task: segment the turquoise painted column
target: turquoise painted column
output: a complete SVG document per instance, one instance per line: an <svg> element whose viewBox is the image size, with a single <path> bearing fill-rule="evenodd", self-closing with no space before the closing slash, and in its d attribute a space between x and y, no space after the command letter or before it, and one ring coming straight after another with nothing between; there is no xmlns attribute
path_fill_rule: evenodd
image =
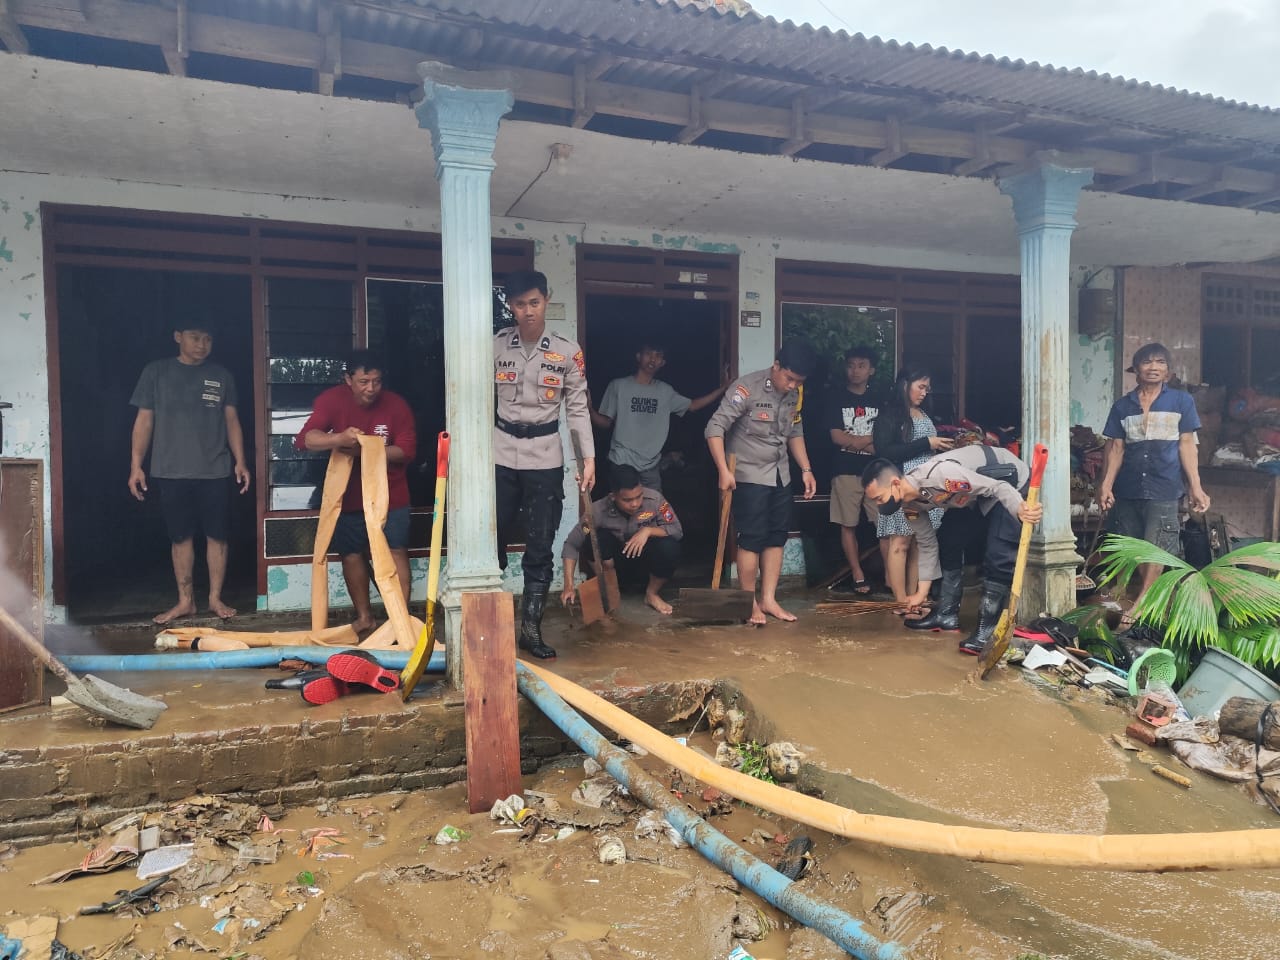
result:
<svg viewBox="0 0 1280 960"><path fill-rule="evenodd" d="M449 673L455 685L462 681L458 627L462 591L501 590L501 576L496 552L495 475L492 439L494 412L492 335L493 322L490 184L494 149L500 120L513 107L512 85L506 75L469 73L432 62L418 65L426 96L416 109L419 125L431 132L440 192L443 274L446 423L451 436L451 457L447 495L447 565L441 598L445 608Z"/></svg>
<svg viewBox="0 0 1280 960"><path fill-rule="evenodd" d="M1056 616L1075 606L1074 578L1078 560L1070 520L1069 481L1070 382L1069 369L1070 304L1070 248L1080 190L1094 178L1091 168L1056 162L1057 157L1043 157L1032 168L1015 171L999 179L999 190L1011 198L1019 237L1021 265L1023 454L1028 460L1034 444L1043 442L1051 453L1041 489L1046 514L1033 539L1019 612L1028 619L1045 612Z"/></svg>

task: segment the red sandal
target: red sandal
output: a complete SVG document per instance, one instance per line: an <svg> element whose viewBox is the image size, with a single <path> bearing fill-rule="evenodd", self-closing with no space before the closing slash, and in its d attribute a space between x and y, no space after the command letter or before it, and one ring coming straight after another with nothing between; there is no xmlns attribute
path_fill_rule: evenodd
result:
<svg viewBox="0 0 1280 960"><path fill-rule="evenodd" d="M327 660L326 669L331 676L342 682L367 686L380 692L393 692L401 687L401 677L398 671L383 668L373 655L363 650L355 649L334 654Z"/></svg>

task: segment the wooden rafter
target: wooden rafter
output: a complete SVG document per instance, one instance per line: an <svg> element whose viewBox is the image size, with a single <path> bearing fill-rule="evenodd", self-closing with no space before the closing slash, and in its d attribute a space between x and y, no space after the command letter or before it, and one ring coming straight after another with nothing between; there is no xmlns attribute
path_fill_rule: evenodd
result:
<svg viewBox="0 0 1280 960"><path fill-rule="evenodd" d="M691 144L708 131L709 127L703 116L703 106L705 95L703 89L703 81L699 80L694 82L689 97L689 112L686 125L678 132L676 139L680 144Z"/></svg>
<svg viewBox="0 0 1280 960"><path fill-rule="evenodd" d="M793 156L810 145L813 141L807 134L806 107L803 95L797 95L793 100L791 106L791 122L790 135L779 148L779 153L786 156Z"/></svg>
<svg viewBox="0 0 1280 960"><path fill-rule="evenodd" d="M883 147L870 158L870 164L879 167L885 167L902 158L909 152L903 148L903 140L899 118L895 114L890 114L884 124Z"/></svg>
<svg viewBox="0 0 1280 960"><path fill-rule="evenodd" d="M963 161L952 169L952 173L957 176L970 176L984 171L995 165L998 161L991 155L988 129L983 125L979 124L975 131L975 142L974 157L968 160Z"/></svg>
<svg viewBox="0 0 1280 960"><path fill-rule="evenodd" d="M1248 209L1252 209L1280 202L1280 190L1263 193L1245 197L1237 201L1235 205Z"/></svg>
<svg viewBox="0 0 1280 960"><path fill-rule="evenodd" d="M29 53L29 43L19 23L13 16L9 8L9 0L0 0L0 38L9 52L23 54Z"/></svg>

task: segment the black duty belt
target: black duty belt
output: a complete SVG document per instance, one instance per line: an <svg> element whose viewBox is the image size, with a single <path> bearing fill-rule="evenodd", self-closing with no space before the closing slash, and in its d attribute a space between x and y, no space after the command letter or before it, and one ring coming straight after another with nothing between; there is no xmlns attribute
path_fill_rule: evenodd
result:
<svg viewBox="0 0 1280 960"><path fill-rule="evenodd" d="M528 439L549 436L557 433L559 429L559 424L558 420L537 424L516 423L508 421L500 417L495 416L495 425L503 432L520 439Z"/></svg>

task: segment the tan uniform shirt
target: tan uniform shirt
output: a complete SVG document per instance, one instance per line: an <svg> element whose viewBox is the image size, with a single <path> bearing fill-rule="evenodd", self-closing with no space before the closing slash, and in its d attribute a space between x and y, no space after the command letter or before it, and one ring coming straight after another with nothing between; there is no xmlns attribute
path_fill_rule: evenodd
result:
<svg viewBox="0 0 1280 960"><path fill-rule="evenodd" d="M980 445L971 445L936 455L904 475L920 492L921 498L903 507L917 539L919 555L919 577L928 580L937 579L941 572L936 532L928 521L926 511L933 508L952 509L975 505L985 515L999 503L1016 518L1024 502L1019 490L1029 481L1030 471L1026 464L1004 448L991 448L998 463L1013 464L1018 468L1017 488L1003 480L987 477L976 471L987 465L986 455Z"/></svg>
<svg viewBox="0 0 1280 960"><path fill-rule="evenodd" d="M663 527L668 537L678 540L682 537L682 526L674 511L661 493L643 486L641 505L636 514L630 517L618 509L610 496L595 502L592 507L592 519L598 536L608 531L624 543L643 526ZM561 558L577 560L587 536L579 522L569 533L562 548Z"/></svg>
<svg viewBox="0 0 1280 960"><path fill-rule="evenodd" d="M790 484L790 470L787 442L790 438L803 436L801 412L803 387L784 393L773 386L771 368L742 376L729 387L704 431L705 438L724 437L726 452L737 456L735 481L775 486L780 481L783 486Z"/></svg>
<svg viewBox="0 0 1280 960"><path fill-rule="evenodd" d="M562 400L570 429L578 431L584 457L594 457L594 443L590 420L583 353L577 342L546 331L537 344L523 345L517 327L502 329L494 338L494 373L497 417L512 423L534 425L558 422ZM519 470L546 469L564 466L559 433L539 437L518 438L494 426L495 464Z"/></svg>

